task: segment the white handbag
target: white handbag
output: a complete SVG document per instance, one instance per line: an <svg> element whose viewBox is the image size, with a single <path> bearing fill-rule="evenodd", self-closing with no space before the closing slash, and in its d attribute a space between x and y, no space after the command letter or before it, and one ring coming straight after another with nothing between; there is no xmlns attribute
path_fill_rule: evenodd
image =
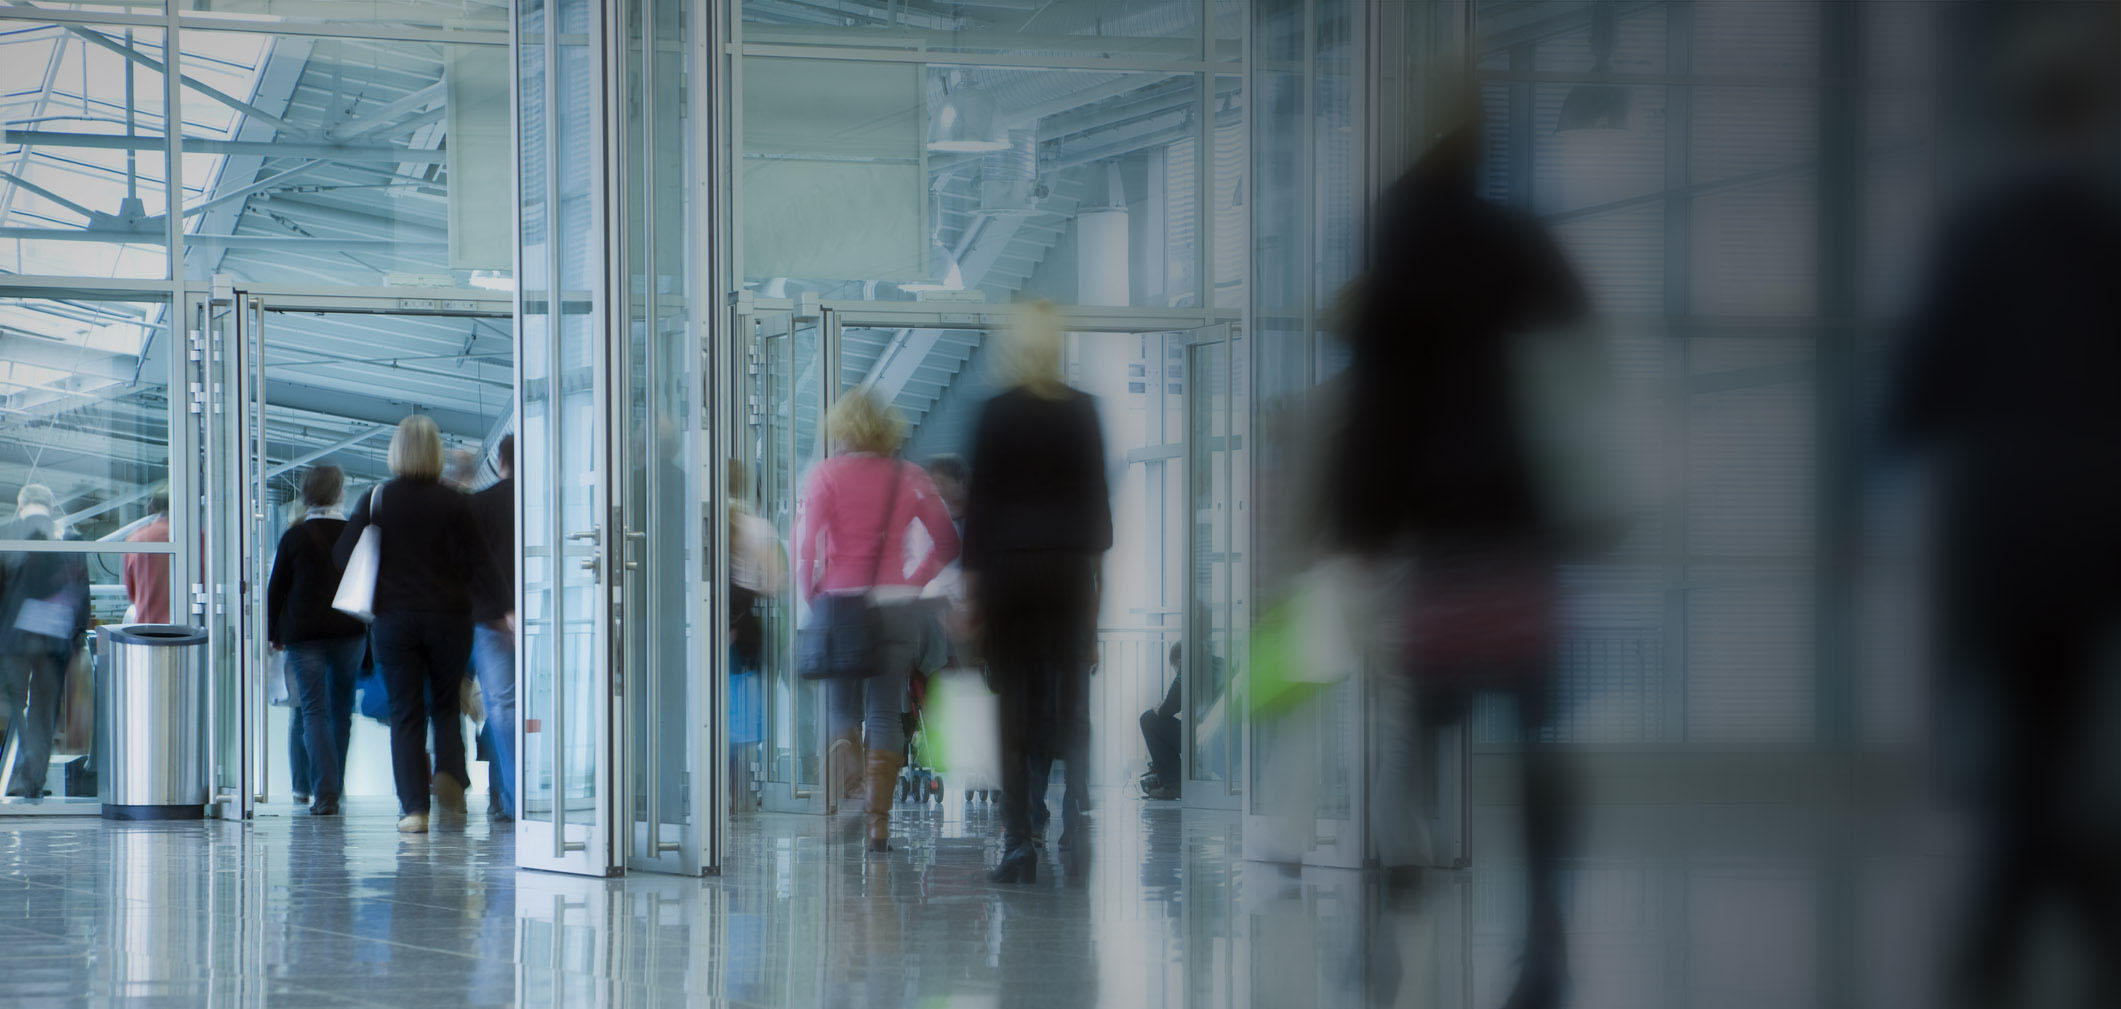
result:
<svg viewBox="0 0 2121 1009"><path fill-rule="evenodd" d="M271 653L268 663L268 701L270 705L291 708L298 707L293 697L287 674L288 657L286 650L282 649Z"/></svg>
<svg viewBox="0 0 2121 1009"><path fill-rule="evenodd" d="M377 523L381 486L371 493L368 523L363 529L350 555L332 604L334 609L367 623L374 621L373 605L375 589L380 567L380 532Z"/></svg>

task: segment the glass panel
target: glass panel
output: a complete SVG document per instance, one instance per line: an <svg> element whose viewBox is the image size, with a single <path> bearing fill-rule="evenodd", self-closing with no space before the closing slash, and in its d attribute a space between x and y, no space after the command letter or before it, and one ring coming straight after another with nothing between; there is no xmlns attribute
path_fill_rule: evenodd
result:
<svg viewBox="0 0 2121 1009"><path fill-rule="evenodd" d="M229 20L247 22L325 23L400 28L441 28L507 30L509 4L504 0L181 0L180 10L206 15L226 15Z"/></svg>
<svg viewBox="0 0 2121 1009"><path fill-rule="evenodd" d="M157 346L170 340L166 301L113 302L66 299L0 298L0 486L19 488L32 483L49 489L69 538L124 540L141 534L155 508L156 491L167 491L169 450L168 354Z"/></svg>
<svg viewBox="0 0 2121 1009"><path fill-rule="evenodd" d="M627 670L639 689L628 690L634 821L655 827L635 834L634 856L648 867L688 871L698 868L690 781L696 750L693 684L704 684L705 666L694 661L692 620L705 603L696 596L707 583L694 573L712 569L702 548L705 475L695 463L699 344L692 327L687 218L687 123L684 117L685 4L676 0L647 0L627 7L626 134L628 265L625 274L628 429L625 558L630 564L624 596ZM673 844L681 853L674 862L662 862Z"/></svg>
<svg viewBox="0 0 2121 1009"><path fill-rule="evenodd" d="M522 4L520 28L524 43L518 50L519 149L522 286L520 297L521 336L519 440L518 444L522 581L519 713L522 723L519 762L521 816L525 822L550 823L554 806L554 751L544 730L554 719L558 605L557 548L553 525L554 386L551 353L556 311L553 292L550 185L546 49L536 41L544 37L545 7L537 0Z"/></svg>
<svg viewBox="0 0 2121 1009"><path fill-rule="evenodd" d="M168 277L167 163L162 30L0 20L0 67L6 68L0 99L0 271L58 276L156 278Z"/></svg>
<svg viewBox="0 0 2121 1009"><path fill-rule="evenodd" d="M508 288L513 267L509 165L509 57L505 47L189 30L183 34L187 76L183 92L186 140L187 276L198 280L222 273L253 283Z"/></svg>
<svg viewBox="0 0 2121 1009"><path fill-rule="evenodd" d="M984 300L995 304L1034 295L1065 304L1169 306L1195 303L1198 245L1199 78L1193 75L938 67L896 63L749 58L744 61L739 255L745 285L772 299L809 294L839 300Z"/></svg>
<svg viewBox="0 0 2121 1009"><path fill-rule="evenodd" d="M1227 647L1232 637L1230 625L1228 551L1233 503L1228 496L1228 345L1220 342L1196 345L1188 350L1187 444L1187 499L1191 516L1189 572L1191 612L1187 615L1186 710L1194 714L1188 768L1191 782L1225 782L1232 777L1241 748L1242 719L1235 718L1237 701L1230 691L1232 670Z"/></svg>
<svg viewBox="0 0 2121 1009"><path fill-rule="evenodd" d="M124 622L129 604L124 583L129 566L138 580L158 570L166 588L168 555L33 551L0 551L0 561L16 584L37 584L39 597L12 589L0 594L0 626L8 627L6 649L0 652L0 782L0 809L79 802L95 804L97 793L95 750L98 730L91 624ZM67 537L40 508L7 506L0 534L15 540Z"/></svg>
<svg viewBox="0 0 2121 1009"><path fill-rule="evenodd" d="M593 5L584 0L564 0L555 6L558 34L553 132L559 162L556 234L562 237L557 285L560 290L552 422L558 466L547 474L560 537L560 561L552 576L559 585L557 647L561 653L558 689L564 696L561 718L564 779L557 783L568 823L586 826L597 814L602 756L597 713L604 711L607 657L599 651L608 617L597 565L601 545L613 534L601 516L608 460L600 445L607 423L601 378L604 340L597 311L605 264L601 255L604 218L599 207L604 182L601 171L583 169L600 131L595 105L600 83L598 53L589 45Z"/></svg>
<svg viewBox="0 0 2121 1009"><path fill-rule="evenodd" d="M797 318L787 322L786 352L785 398L768 406L775 412L776 441L784 446L775 466L773 489L777 532L783 543L790 543L800 522L799 495L811 467L823 457L821 321ZM807 610L790 587L784 595L783 619L772 628L783 651L781 661L770 674L769 733L773 741L773 771L768 780L789 783L799 790L812 788L823 782L824 726L822 686L796 678L794 667L794 635Z"/></svg>
<svg viewBox="0 0 2121 1009"><path fill-rule="evenodd" d="M1089 63L1114 57L1199 61L1202 6L1197 0L1148 0L1118 7L1103 0L1056 0L1047 4L1014 6L986 5L916 7L881 5L853 14L826 15L819 7L788 0L743 0L744 42L790 45L868 46L898 50L914 48L937 52L1034 54ZM1238 14L1218 12L1218 35L1228 34L1230 51L1234 52Z"/></svg>

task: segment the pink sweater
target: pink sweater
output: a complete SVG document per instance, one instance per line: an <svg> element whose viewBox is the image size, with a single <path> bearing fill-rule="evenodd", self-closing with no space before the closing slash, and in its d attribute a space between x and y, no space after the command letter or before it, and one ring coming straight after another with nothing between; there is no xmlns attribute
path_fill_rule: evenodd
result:
<svg viewBox="0 0 2121 1009"><path fill-rule="evenodd" d="M920 588L959 555L959 539L945 505L924 469L910 463L869 454L847 454L830 457L813 468L803 492L797 541L797 580L806 602L820 593L871 588L870 573L876 571L874 585ZM917 520L934 546L911 572L906 571L908 532ZM903 469L883 545L883 563L877 563L878 536L895 467Z"/></svg>

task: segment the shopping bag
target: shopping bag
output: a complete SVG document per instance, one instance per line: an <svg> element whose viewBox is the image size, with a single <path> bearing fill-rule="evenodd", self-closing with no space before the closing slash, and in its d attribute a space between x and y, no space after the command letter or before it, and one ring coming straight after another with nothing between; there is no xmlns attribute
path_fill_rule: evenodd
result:
<svg viewBox="0 0 2121 1009"><path fill-rule="evenodd" d="M271 705L283 707L296 707L287 673L287 652L283 649L271 653L268 664L268 700Z"/></svg>
<svg viewBox="0 0 2121 1009"><path fill-rule="evenodd" d="M486 719L482 693L475 677L467 675L460 683L460 709L463 715L475 723L482 725Z"/></svg>
<svg viewBox="0 0 2121 1009"><path fill-rule="evenodd" d="M375 588L380 568L380 530L377 525L381 486L371 493L368 523L363 529L349 558L333 601L333 608L366 623L374 620L373 605Z"/></svg>
<svg viewBox="0 0 2121 1009"><path fill-rule="evenodd" d="M1270 714L1287 709L1315 692L1348 679L1361 664L1368 622L1364 616L1369 588L1358 559L1338 556L1315 565L1293 579L1289 593L1262 616L1251 634L1249 691L1253 710Z"/></svg>
<svg viewBox="0 0 2121 1009"><path fill-rule="evenodd" d="M355 685L358 697L357 707L361 715L389 726L391 718L390 706L380 667L375 667L357 677Z"/></svg>
<svg viewBox="0 0 2121 1009"><path fill-rule="evenodd" d="M977 671L954 667L935 674L927 687L923 710L925 759L943 773L946 782L952 789L989 790L1001 788L998 701Z"/></svg>

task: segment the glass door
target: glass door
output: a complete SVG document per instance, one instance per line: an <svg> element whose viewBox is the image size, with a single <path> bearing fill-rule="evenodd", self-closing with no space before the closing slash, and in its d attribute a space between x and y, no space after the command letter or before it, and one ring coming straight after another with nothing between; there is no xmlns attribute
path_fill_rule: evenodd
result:
<svg viewBox="0 0 2121 1009"><path fill-rule="evenodd" d="M1247 721L1239 678L1240 617L1241 529L1246 520L1239 476L1243 446L1236 405L1240 371L1232 344L1232 327L1224 325L1196 331L1185 351L1185 492L1187 567L1183 649L1184 799L1189 806L1235 810L1242 788L1241 762Z"/></svg>
<svg viewBox="0 0 2121 1009"><path fill-rule="evenodd" d="M522 867L599 875L615 874L622 862L614 803L620 799L615 696L622 626L617 604L624 535L617 525L614 464L627 417L614 405L612 357L618 345L611 294L616 273L608 199L610 170L603 54L608 35L605 12L587 0L528 0L517 5L513 50L517 65L518 301L517 410L518 418L518 753L520 788L516 854Z"/></svg>
<svg viewBox="0 0 2121 1009"><path fill-rule="evenodd" d="M709 515L702 401L705 391L694 325L688 159L692 127L685 90L692 6L682 0L628 0L618 6L619 41L611 85L619 94L620 137L615 165L620 181L617 402L613 404L614 430L626 433L611 449L620 457L619 539L612 548L616 561L618 654L628 783L626 864L631 869L697 874L712 861L705 849L715 811L711 753L720 752L711 652L722 636L703 626L714 567Z"/></svg>
<svg viewBox="0 0 2121 1009"><path fill-rule="evenodd" d="M202 489L203 535L200 543L203 598L196 600L208 635L208 776L214 812L226 819L249 819L265 776L263 739L263 578L255 571L263 508L261 454L258 450L262 404L262 305L218 284L210 296L192 303L195 324L190 349L192 378L205 394L198 411L198 487Z"/></svg>
<svg viewBox="0 0 2121 1009"><path fill-rule="evenodd" d="M742 410L730 483L732 497L771 528L785 571L799 523L799 495L810 466L823 457L824 363L821 315L814 308L741 297L734 328L745 394L737 398ZM732 788L739 810L751 804L771 811L825 813L838 807L824 786L827 745L823 685L796 676L796 633L805 609L789 576L760 594L758 611L762 632L759 670L731 680L730 731L738 778Z"/></svg>

